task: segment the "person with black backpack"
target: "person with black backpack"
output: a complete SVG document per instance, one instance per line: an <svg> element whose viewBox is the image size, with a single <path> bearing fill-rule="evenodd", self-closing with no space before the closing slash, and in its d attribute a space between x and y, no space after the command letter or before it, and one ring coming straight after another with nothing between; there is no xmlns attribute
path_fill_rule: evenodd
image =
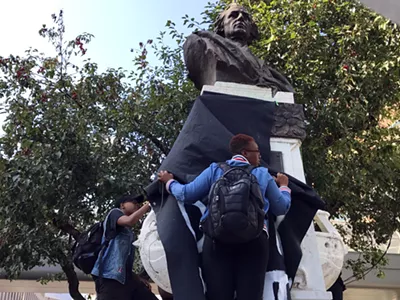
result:
<svg viewBox="0 0 400 300"><path fill-rule="evenodd" d="M127 195L117 200L115 208L109 212L103 224L103 234L101 251L98 256L91 273L95 282L97 300L157 300L156 296L146 286L133 271L133 266L135 254L135 248L132 243L134 242L135 236L131 228L149 211L150 207L148 203L140 207L140 203L144 201L144 196L133 196Z"/></svg>
<svg viewBox="0 0 400 300"><path fill-rule="evenodd" d="M158 172L158 179L166 184L167 191L179 201L186 203L194 203L200 200L206 204L207 209L200 221L201 228L205 235L205 239L201 256L202 260L202 273L206 286L208 300L261 300L263 295L263 289L269 254L267 211L277 216L285 215L289 209L291 200L288 177L278 172L277 178L273 178L265 167L260 167L260 152L257 144L252 137L240 133L232 138L229 146L234 157L223 163L213 163L190 183L183 185L176 181L171 173L164 171Z"/></svg>

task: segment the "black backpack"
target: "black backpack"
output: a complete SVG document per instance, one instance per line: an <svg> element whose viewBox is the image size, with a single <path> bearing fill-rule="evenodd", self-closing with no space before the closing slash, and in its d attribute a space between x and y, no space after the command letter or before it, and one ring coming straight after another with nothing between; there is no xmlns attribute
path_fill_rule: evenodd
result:
<svg viewBox="0 0 400 300"><path fill-rule="evenodd" d="M201 227L204 233L212 239L227 244L236 244L248 242L258 237L263 230L265 217L264 206L264 200L257 179L251 172L255 167L251 166L239 167L232 167L224 163L220 163L219 166L224 173L211 187L208 198L208 215L202 222Z"/></svg>
<svg viewBox="0 0 400 300"><path fill-rule="evenodd" d="M102 243L103 233L104 231L103 226L103 222L98 222L93 225L86 231L80 234L77 240L72 249L72 256L73 262L76 267L81 270L86 274L91 274L93 268L97 259L99 254L104 246Z"/></svg>

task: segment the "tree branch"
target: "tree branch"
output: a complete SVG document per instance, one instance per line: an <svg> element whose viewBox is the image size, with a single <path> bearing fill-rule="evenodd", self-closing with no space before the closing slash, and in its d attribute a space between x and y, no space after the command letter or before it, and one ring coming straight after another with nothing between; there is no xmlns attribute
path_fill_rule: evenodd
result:
<svg viewBox="0 0 400 300"><path fill-rule="evenodd" d="M147 138L158 148L166 155L168 155L169 151L169 149L160 141L155 137L139 131L143 136Z"/></svg>
<svg viewBox="0 0 400 300"><path fill-rule="evenodd" d="M53 220L53 225L62 231L70 235L71 235L76 241L81 233L81 232L71 225L72 224L61 222L60 220L54 219Z"/></svg>
<svg viewBox="0 0 400 300"><path fill-rule="evenodd" d="M75 300L85 300L85 299L79 291L79 281L73 265L70 261L64 265L61 265L62 270L63 270L67 277L69 292L70 296Z"/></svg>
<svg viewBox="0 0 400 300"><path fill-rule="evenodd" d="M63 84L63 89L65 90L60 89L60 92L64 93L64 95L73 101L78 105L78 107L82 109L83 107L81 103L75 98L70 95L67 91L64 85Z"/></svg>
<svg viewBox="0 0 400 300"><path fill-rule="evenodd" d="M163 144L163 143L150 133L143 130L142 129L138 120L136 117L133 121L136 126L136 131L144 137L148 139L158 148L164 153L162 154L168 155L170 149Z"/></svg>
<svg viewBox="0 0 400 300"><path fill-rule="evenodd" d="M392 242L393 236L394 235L392 235L384 252L375 264L374 264L364 271L361 272L357 274L353 274L353 275L349 277L344 280L343 281L345 285L348 285L361 279L359 277L363 278L367 275L379 265L381 261L385 258L388 252ZM361 253L360 256L361 258Z"/></svg>

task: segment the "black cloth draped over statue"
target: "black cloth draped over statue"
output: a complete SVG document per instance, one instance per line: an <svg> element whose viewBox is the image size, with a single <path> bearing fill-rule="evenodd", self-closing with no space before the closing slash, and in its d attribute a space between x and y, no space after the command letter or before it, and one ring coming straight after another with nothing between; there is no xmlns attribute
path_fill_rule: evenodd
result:
<svg viewBox="0 0 400 300"><path fill-rule="evenodd" d="M268 167L270 154L270 134L273 123L273 114L276 107L276 103L248 98L208 93L197 98L184 126L167 157L161 165L160 170L167 170L175 175L180 182L186 183L191 181L213 162L221 162L231 158L228 147L229 142L233 135L240 133L247 134L255 138L259 146L264 166ZM158 232L165 250L171 284L175 300L205 300L203 283L201 278L199 249L197 242L203 238L198 226L201 215L200 206L190 205L179 205L172 196L167 194L163 185L156 181L146 188L147 195L156 214ZM311 188L289 175L290 182L289 186L292 190L292 205L285 219L280 224L277 230L281 238L284 257L280 255L275 242L270 243L271 247L269 271L280 270L285 272L289 279L293 280L302 256L300 245L303 238L308 229L317 210L324 207L324 203ZM271 222L270 230L274 230L273 222ZM269 170L272 175L277 174L273 170Z"/></svg>

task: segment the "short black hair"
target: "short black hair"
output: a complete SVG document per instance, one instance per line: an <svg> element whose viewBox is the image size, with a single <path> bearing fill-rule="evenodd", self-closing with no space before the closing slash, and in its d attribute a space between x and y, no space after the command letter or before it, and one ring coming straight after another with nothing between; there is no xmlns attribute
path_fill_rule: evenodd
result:
<svg viewBox="0 0 400 300"><path fill-rule="evenodd" d="M131 195L127 194L129 195L125 195L119 198L115 201L115 207L118 208L119 208L122 203L131 202L135 202L140 203L144 202L144 195L137 195L135 196Z"/></svg>
<svg viewBox="0 0 400 300"><path fill-rule="evenodd" d="M250 136L243 134L238 134L233 137L232 138L229 145L230 150L233 155L241 154L241 153L251 142L255 142L254 138Z"/></svg>

